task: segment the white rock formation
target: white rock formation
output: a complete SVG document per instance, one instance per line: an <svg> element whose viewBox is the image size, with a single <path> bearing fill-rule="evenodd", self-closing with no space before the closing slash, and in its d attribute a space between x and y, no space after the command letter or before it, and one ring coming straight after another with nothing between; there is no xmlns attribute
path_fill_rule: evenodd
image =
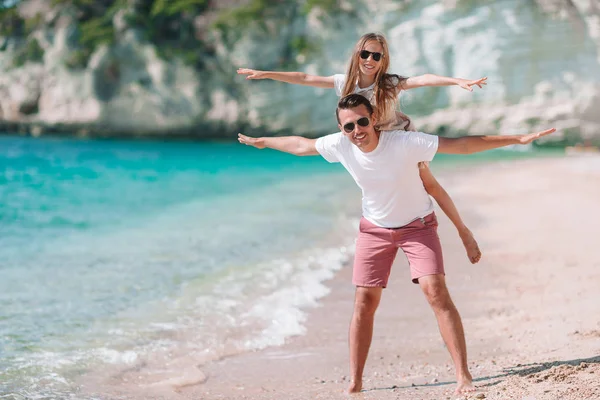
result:
<svg viewBox="0 0 600 400"><path fill-rule="evenodd" d="M404 93L401 102L405 112L414 117L418 127L425 131L434 131L443 125L451 131L475 133L513 133L554 126L581 131L582 135L599 137L600 111L600 11L592 0L575 1L576 9L564 10L564 2L544 2L543 7L517 0L489 1L465 10L458 2L423 1L400 4L382 1L369 2L369 9L359 9L360 19L353 24L344 21L327 24L315 19L308 30L316 38L323 38L323 56L306 66L305 72L328 74L344 72L344 65L355 41L366 31L381 31L389 39L391 55L391 72L411 76L427 73L468 78L488 77L488 87L471 93L456 87L418 89ZM287 121L299 133L337 129L332 115L336 97L318 91L290 85L250 82L247 92L251 108L258 112L260 123L275 129L279 127L272 119ZM241 64L253 66L250 61Z"/></svg>

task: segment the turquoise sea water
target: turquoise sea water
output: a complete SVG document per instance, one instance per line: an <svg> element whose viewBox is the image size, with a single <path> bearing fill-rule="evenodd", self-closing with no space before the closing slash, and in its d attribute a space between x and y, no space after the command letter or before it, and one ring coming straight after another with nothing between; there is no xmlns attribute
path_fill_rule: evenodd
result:
<svg viewBox="0 0 600 400"><path fill-rule="evenodd" d="M81 140L0 136L0 396L19 398L83 398L77 391L77 381L84 373L110 365L125 368L147 362L150 354L181 352L193 355L199 364L225 356L281 343L289 336L303 333L304 310L328 292L323 284L347 259L360 209L360 194L341 166L329 164L319 157L296 157L269 150L261 151L234 143L208 143ZM486 160L528 156L524 153L501 151L460 159L473 165ZM439 157L433 168L458 163L459 157Z"/></svg>
<svg viewBox="0 0 600 400"><path fill-rule="evenodd" d="M207 360L231 353L280 343L288 334L302 333L296 319L272 326L272 314L291 315L325 293L320 282L341 266L343 237L335 233L350 224L344 213L357 205L338 207L354 189L343 172L317 157L299 158L269 150L261 151L234 143L174 143L122 141L83 141L63 139L32 139L6 136L0 138L0 394L16 393L60 398L73 391L72 378L94 365L137 362L152 349L180 345L171 338L173 332L190 332L189 342L213 353L203 355ZM300 279L305 299L288 298L270 310L261 311L262 301L278 292L290 294ZM242 336L232 333L243 323L250 326ZM219 321L219 314L228 312L228 320ZM311 266L302 263L312 256L316 257Z"/></svg>

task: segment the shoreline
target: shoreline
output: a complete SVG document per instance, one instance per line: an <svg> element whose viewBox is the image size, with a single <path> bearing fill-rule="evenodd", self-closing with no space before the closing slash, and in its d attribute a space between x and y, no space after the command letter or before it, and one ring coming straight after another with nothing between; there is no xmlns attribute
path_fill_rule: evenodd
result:
<svg viewBox="0 0 600 400"><path fill-rule="evenodd" d="M445 215L437 209L449 288L465 324L470 370L486 399L521 399L527 396L537 399L575 399L600 397L600 390L594 383L600 373L600 320L600 306L595 300L600 278L600 256L584 250L593 249L594 233L600 225L600 212L593 207L600 197L600 188L587 183L600 180L600 157L554 157L494 162L476 166L458 166L447 172L433 171L455 201L463 218L478 240L483 253L482 261L474 266L469 263L457 233ZM289 338L284 345L226 358L197 368L204 378L178 387L135 384L136 371L126 371L117 378L119 384L112 394L128 398L219 399L330 399L347 398L348 372L347 330L351 314L354 289L350 282L351 266L347 265L325 284L332 290L315 308L307 310L306 335ZM417 285L411 283L405 258L399 253L376 317L373 342L365 370L363 392L351 398L372 399L435 399L454 398L454 373L450 357L441 340L434 317ZM581 209L586 211L585 225L578 220Z"/></svg>
<svg viewBox="0 0 600 400"><path fill-rule="evenodd" d="M272 137L290 135L294 135L292 131L285 130L268 132L261 129L239 124L234 128L220 125L200 124L194 126L153 131L147 127L129 130L117 128L97 126L91 126L87 124L61 124L49 125L32 122L28 123L17 123L0 121L0 137L13 137L37 139L47 138L51 139L94 140L119 140L181 142L237 142L237 133L243 133L250 136L257 136ZM562 140L547 140L535 146L541 151L548 151L563 150L567 152L577 153L598 152L600 141L592 141L590 145L583 146L583 138L577 138L569 141ZM333 130L300 135L313 139L336 132ZM446 135L437 131L430 133L437 136L452 137L459 135L469 135L468 132L452 132Z"/></svg>
<svg viewBox="0 0 600 400"><path fill-rule="evenodd" d="M14 122L0 121L0 136L12 136L34 138L57 138L95 140L143 140L190 141L198 142L207 141L237 141L237 133L242 132L251 136L262 136L271 137L289 135L294 135L290 130L283 130L268 132L263 129L250 126L246 124L238 124L234 126L229 126L222 124L199 123L193 126L179 127L166 127L162 129L153 129L149 127L128 128L124 127L113 127L83 123L79 124L75 123L69 124L63 123L51 124L32 122ZM311 135L303 135L304 137L315 138L329 134L334 133L334 128L330 131L322 132L315 132Z"/></svg>

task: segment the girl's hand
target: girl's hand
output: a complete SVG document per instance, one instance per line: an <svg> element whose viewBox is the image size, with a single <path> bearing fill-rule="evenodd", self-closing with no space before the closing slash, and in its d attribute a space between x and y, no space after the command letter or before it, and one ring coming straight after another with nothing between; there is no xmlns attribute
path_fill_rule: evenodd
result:
<svg viewBox="0 0 600 400"><path fill-rule="evenodd" d="M477 87L482 88L484 87L482 86L487 84L487 77L485 77L477 80L473 80L459 79L457 83L460 87L464 89L472 92L473 90L472 86L479 86Z"/></svg>
<svg viewBox="0 0 600 400"><path fill-rule="evenodd" d="M265 79L265 71L261 71L252 69L244 68L238 68L237 73L241 75L246 75L246 79L248 80L257 79Z"/></svg>

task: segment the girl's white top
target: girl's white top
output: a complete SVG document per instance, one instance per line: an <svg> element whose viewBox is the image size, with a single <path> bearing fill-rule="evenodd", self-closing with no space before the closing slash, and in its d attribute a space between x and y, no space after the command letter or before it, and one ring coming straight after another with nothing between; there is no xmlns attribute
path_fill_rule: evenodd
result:
<svg viewBox="0 0 600 400"><path fill-rule="evenodd" d="M385 121L380 121L378 128L382 130L395 130L416 131L416 130L410 119L404 114L396 110L395 115ZM360 88L357 83L353 92L354 93L359 94L365 97L375 106L374 90L375 84L374 82L373 84L364 88ZM342 74L333 74L334 82L334 88L338 97L341 97L346 81L346 75Z"/></svg>

